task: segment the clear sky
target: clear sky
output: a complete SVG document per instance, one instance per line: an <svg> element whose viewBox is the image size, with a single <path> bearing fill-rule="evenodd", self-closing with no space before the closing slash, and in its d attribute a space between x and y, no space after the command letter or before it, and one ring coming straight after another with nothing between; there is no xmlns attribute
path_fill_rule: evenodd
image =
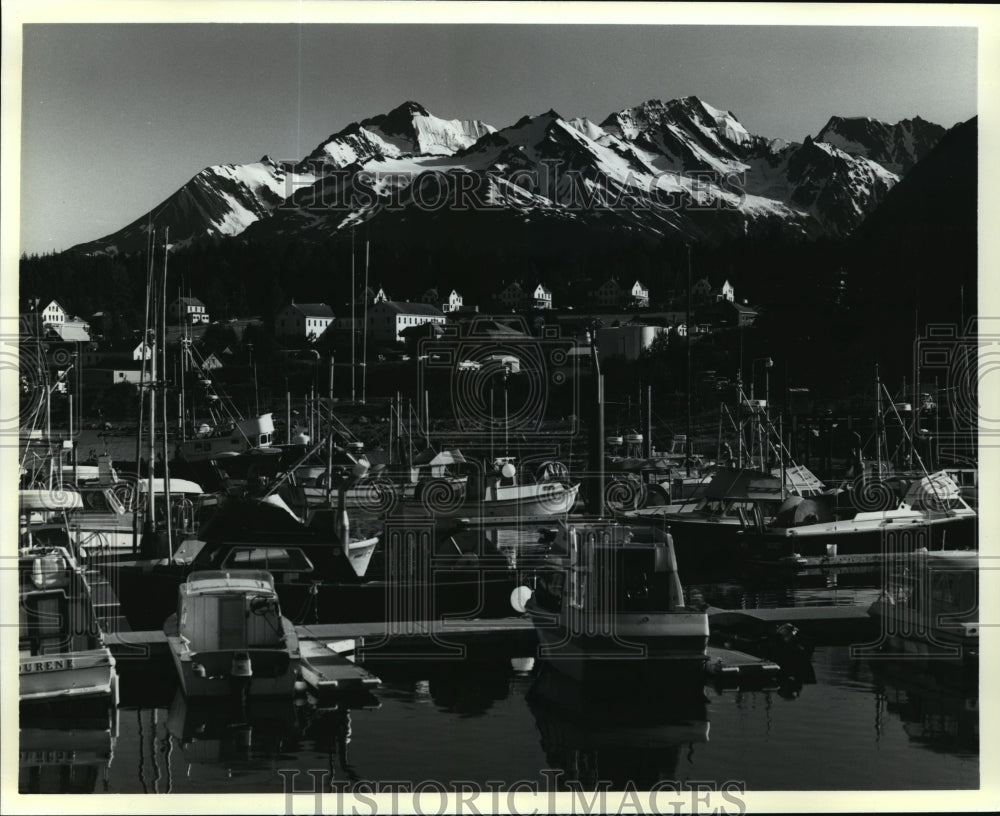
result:
<svg viewBox="0 0 1000 816"><path fill-rule="evenodd" d="M266 153L277 159L300 159L333 131L412 99L442 118L476 118L498 127L553 108L565 117L586 116L599 121L611 112L650 99L697 95L714 106L732 111L751 133L797 141L817 132L831 115L869 116L891 122L916 115L948 127L976 115L977 34L974 28L605 25L33 24L24 27L22 91L21 252L48 252L108 234L151 209L206 165L255 161Z"/></svg>

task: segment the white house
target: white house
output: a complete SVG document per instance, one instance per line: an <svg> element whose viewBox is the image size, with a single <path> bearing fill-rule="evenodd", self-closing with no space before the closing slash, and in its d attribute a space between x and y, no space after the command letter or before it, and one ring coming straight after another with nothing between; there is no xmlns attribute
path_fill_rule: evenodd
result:
<svg viewBox="0 0 1000 816"><path fill-rule="evenodd" d="M41 314L43 324L49 324L55 327L66 322L68 315L66 311L57 301L53 300L45 308Z"/></svg>
<svg viewBox="0 0 1000 816"><path fill-rule="evenodd" d="M430 323L445 323L446 319L443 313L433 304L398 301L383 301L369 308L367 327L369 341L384 344L402 342L403 338L402 333L405 329Z"/></svg>
<svg viewBox="0 0 1000 816"><path fill-rule="evenodd" d="M630 305L635 308L648 308L649 304L649 289L638 280L633 283L630 292Z"/></svg>
<svg viewBox="0 0 1000 816"><path fill-rule="evenodd" d="M518 281L513 281L500 292L497 296L497 300L501 305L511 308L517 308L523 305L526 298L525 293L523 289Z"/></svg>
<svg viewBox="0 0 1000 816"><path fill-rule="evenodd" d="M151 359L155 346L144 341L142 341L133 349L132 358L134 361L149 360Z"/></svg>
<svg viewBox="0 0 1000 816"><path fill-rule="evenodd" d="M597 289L592 291L590 295L595 304L609 307L616 306L639 308L647 308L649 304L649 290L637 279L627 291L619 282L615 276L607 280Z"/></svg>
<svg viewBox="0 0 1000 816"><path fill-rule="evenodd" d="M190 297L179 297L168 306L168 313L172 321L192 324L209 322L209 315L204 304L198 298Z"/></svg>
<svg viewBox="0 0 1000 816"><path fill-rule="evenodd" d="M716 300L725 300L731 302L731 303L735 301L734 287L726 280L716 295Z"/></svg>
<svg viewBox="0 0 1000 816"><path fill-rule="evenodd" d="M275 319L275 335L283 337L302 337L313 340L322 335L334 320L334 314L330 306L324 303L312 303L298 304L293 301L278 312Z"/></svg>
<svg viewBox="0 0 1000 816"><path fill-rule="evenodd" d="M449 294L447 302L442 304L441 308L442 312L447 313L459 311L463 309L463 296L453 289Z"/></svg>
<svg viewBox="0 0 1000 816"><path fill-rule="evenodd" d="M538 284L532 294L532 305L534 309L552 309L552 293L541 284Z"/></svg>

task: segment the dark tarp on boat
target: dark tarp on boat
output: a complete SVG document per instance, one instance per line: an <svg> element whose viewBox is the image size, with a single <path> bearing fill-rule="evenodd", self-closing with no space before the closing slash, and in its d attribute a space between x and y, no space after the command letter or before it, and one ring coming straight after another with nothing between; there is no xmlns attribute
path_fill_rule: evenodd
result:
<svg viewBox="0 0 1000 816"><path fill-rule="evenodd" d="M825 502L810 498L804 498L800 496L790 496L783 502L775 516L774 525L780 527L790 527L807 524L819 523L833 520L833 515Z"/></svg>

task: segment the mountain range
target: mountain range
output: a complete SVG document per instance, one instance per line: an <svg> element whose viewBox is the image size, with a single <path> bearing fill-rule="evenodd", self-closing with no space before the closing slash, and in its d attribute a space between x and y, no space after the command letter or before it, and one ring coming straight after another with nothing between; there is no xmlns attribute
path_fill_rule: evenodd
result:
<svg viewBox="0 0 1000 816"><path fill-rule="evenodd" d="M238 238L250 242L321 241L360 224L385 227L408 219L446 231L473 212L500 213L507 223L551 224L645 236L716 241L734 237L773 234L808 237L849 235L943 136L946 129L916 117L892 125L867 118L832 117L816 136L795 144L750 133L734 115L692 96L665 102L652 100L611 113L599 123L583 118L567 118L551 110L498 129L479 120L439 119L414 101L352 124L331 135L301 160L277 161L266 155L256 162L207 167L151 211L112 234L72 247L71 252L94 255L144 251L150 230L169 227L172 246L181 247L221 238Z"/></svg>

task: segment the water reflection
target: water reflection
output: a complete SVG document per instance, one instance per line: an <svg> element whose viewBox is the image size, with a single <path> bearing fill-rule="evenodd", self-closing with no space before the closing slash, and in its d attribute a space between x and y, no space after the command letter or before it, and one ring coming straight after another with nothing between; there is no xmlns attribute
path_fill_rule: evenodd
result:
<svg viewBox="0 0 1000 816"><path fill-rule="evenodd" d="M510 659L502 655L492 660L472 660L414 661L410 663L386 662L370 663L368 667L377 672L383 682L379 693L410 702L430 702L441 711L464 717L484 716L498 701L507 699L510 694L513 671Z"/></svg>
<svg viewBox="0 0 1000 816"><path fill-rule="evenodd" d="M886 712L898 717L910 742L932 751L951 754L974 755L979 752L979 691L977 679L971 678L964 672L960 662L949 660L916 662L912 660L875 660L868 661L876 684L875 691Z"/></svg>
<svg viewBox="0 0 1000 816"><path fill-rule="evenodd" d="M19 793L100 793L108 790L108 773L113 759L118 730L118 717L112 715L104 724L94 720L56 719L22 719L19 737Z"/></svg>
<svg viewBox="0 0 1000 816"><path fill-rule="evenodd" d="M695 744L708 742L709 726L705 698L700 689L672 687L666 674L662 676L663 683L657 687L650 686L646 699L633 697L615 702L606 694L594 696L571 678L543 663L527 696L527 703L534 717L542 748L551 768L562 772L558 784L565 790L567 783L576 783L590 791L605 785L619 791L629 783L639 789L648 789L659 781L677 779L680 762L691 763Z"/></svg>

